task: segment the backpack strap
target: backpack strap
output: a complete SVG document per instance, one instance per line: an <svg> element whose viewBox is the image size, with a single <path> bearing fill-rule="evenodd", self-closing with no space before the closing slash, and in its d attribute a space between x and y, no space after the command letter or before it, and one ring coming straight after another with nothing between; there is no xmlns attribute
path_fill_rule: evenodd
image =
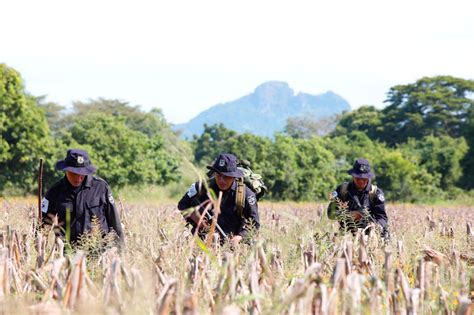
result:
<svg viewBox="0 0 474 315"><path fill-rule="evenodd" d="M236 200L236 210L240 217L243 217L243 210L245 206L245 184L243 178L239 178L238 180L237 178Z"/></svg>
<svg viewBox="0 0 474 315"><path fill-rule="evenodd" d="M372 184L371 186L371 190L369 192L369 200L370 204L374 204L373 203L378 187L376 185Z"/></svg>
<svg viewBox="0 0 474 315"><path fill-rule="evenodd" d="M342 184L340 189L341 199L344 200L345 200L348 193L348 190L349 182L343 182L343 184Z"/></svg>
<svg viewBox="0 0 474 315"><path fill-rule="evenodd" d="M369 201L370 205L372 205L374 201L378 187L376 185L372 184L371 185L371 189L369 192ZM341 186L340 191L342 201L343 199L344 201L348 193L348 187L349 183L348 182L344 182Z"/></svg>

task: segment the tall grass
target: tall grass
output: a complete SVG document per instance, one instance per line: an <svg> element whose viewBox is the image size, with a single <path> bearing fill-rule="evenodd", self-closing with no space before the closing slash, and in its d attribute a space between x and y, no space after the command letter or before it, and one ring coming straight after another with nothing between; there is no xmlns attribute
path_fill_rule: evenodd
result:
<svg viewBox="0 0 474 315"><path fill-rule="evenodd" d="M0 312L5 313L56 313L99 314L104 313L157 314L246 314L338 314L394 313L399 314L432 313L464 314L468 312L474 288L474 229L468 230L468 223L474 223L474 208L470 206L434 206L388 205L388 211L393 238L386 244L375 234L340 234L337 224L325 217L325 204L261 203L260 210L262 227L253 246L242 245L231 251L230 246L203 242L189 233L179 212L173 204L144 203L123 197L120 207L127 246L121 251L114 248L99 250L100 236L93 233L73 252L47 229L38 234L33 219L36 212L34 200L1 200L0 232Z"/></svg>

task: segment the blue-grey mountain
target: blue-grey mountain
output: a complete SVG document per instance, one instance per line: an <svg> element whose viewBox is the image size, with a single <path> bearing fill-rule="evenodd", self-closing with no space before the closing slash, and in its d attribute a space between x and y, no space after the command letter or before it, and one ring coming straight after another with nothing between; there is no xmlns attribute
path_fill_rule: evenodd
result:
<svg viewBox="0 0 474 315"><path fill-rule="evenodd" d="M230 102L218 104L202 112L192 119L188 123L176 125L175 130L181 130L185 138L191 139L193 134L200 135L203 131L203 124L211 125L221 123L227 128L242 133L247 132L259 135L272 137L276 131L283 131L288 118L295 117L310 116L318 119L351 110L348 102L340 96L330 91L319 95L313 95L301 92L296 95L286 82L270 81L258 86L253 93Z"/></svg>

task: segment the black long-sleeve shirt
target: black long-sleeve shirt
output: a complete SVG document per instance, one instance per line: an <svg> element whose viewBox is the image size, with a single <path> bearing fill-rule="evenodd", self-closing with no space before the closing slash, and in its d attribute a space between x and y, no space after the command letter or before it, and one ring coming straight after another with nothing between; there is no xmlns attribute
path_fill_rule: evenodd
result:
<svg viewBox="0 0 474 315"><path fill-rule="evenodd" d="M224 232L228 235L239 235L245 238L248 234L249 225L257 229L260 227L257 201L255 193L245 185L245 201L242 216L240 216L236 208L236 204L237 182L235 181L227 191L223 192L220 208L221 213L218 217L217 222ZM181 199L178 204L178 209L182 211L189 208L198 206L210 199L205 188L205 187L198 182L192 184L188 191ZM214 181L210 181L209 186L215 193L217 197L219 190ZM201 207L200 212L204 211Z"/></svg>
<svg viewBox="0 0 474 315"><path fill-rule="evenodd" d="M81 235L91 230L92 226L92 217L97 217L102 234L106 234L114 230L120 239L120 243L123 243L123 234L120 220L111 191L107 183L101 178L90 175L87 175L80 187L73 187L68 181L66 177L64 177L53 185L48 191L45 196L42 203L42 211L43 223L48 224L52 224L53 219L57 214L61 233L64 237L67 228L70 228L70 237L69 241L73 243L77 241ZM66 228L66 222L70 225Z"/></svg>
<svg viewBox="0 0 474 315"><path fill-rule="evenodd" d="M383 192L378 186L371 201L370 192L372 188L372 184L369 182L365 189L361 191L357 190L352 180L347 187L347 193L343 194L341 191L343 185L339 185L332 195L333 199L338 198L342 201L348 202L348 206L347 210L352 211L357 211L362 208L367 209L370 215L371 219L381 226L382 228L386 228L388 223L388 218L385 209L385 200ZM334 199L328 206L328 214L330 218L335 218L336 215L335 210L336 207Z"/></svg>

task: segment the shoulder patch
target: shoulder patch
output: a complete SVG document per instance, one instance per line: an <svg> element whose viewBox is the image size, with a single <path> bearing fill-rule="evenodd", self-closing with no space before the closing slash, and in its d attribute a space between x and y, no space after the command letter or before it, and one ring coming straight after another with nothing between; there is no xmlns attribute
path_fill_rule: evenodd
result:
<svg viewBox="0 0 474 315"><path fill-rule="evenodd" d="M196 187L195 183L193 183L188 190L187 194L189 198L191 198L197 194L197 191L195 185Z"/></svg>
<svg viewBox="0 0 474 315"><path fill-rule="evenodd" d="M45 198L43 198L41 206L41 210L43 213L47 213L48 212L49 200Z"/></svg>
<svg viewBox="0 0 474 315"><path fill-rule="evenodd" d="M108 199L111 204L114 204L115 203L112 193L109 193L108 195Z"/></svg>
<svg viewBox="0 0 474 315"><path fill-rule="evenodd" d="M247 199L247 203L248 201L249 205L255 205L256 203L256 196L254 195L249 196Z"/></svg>
<svg viewBox="0 0 474 315"><path fill-rule="evenodd" d="M333 199L339 196L338 195L338 194L336 190L334 190L331 194L331 199Z"/></svg>
<svg viewBox="0 0 474 315"><path fill-rule="evenodd" d="M382 202L386 201L385 200L385 199L384 195L382 191L379 191L377 194L377 198Z"/></svg>

